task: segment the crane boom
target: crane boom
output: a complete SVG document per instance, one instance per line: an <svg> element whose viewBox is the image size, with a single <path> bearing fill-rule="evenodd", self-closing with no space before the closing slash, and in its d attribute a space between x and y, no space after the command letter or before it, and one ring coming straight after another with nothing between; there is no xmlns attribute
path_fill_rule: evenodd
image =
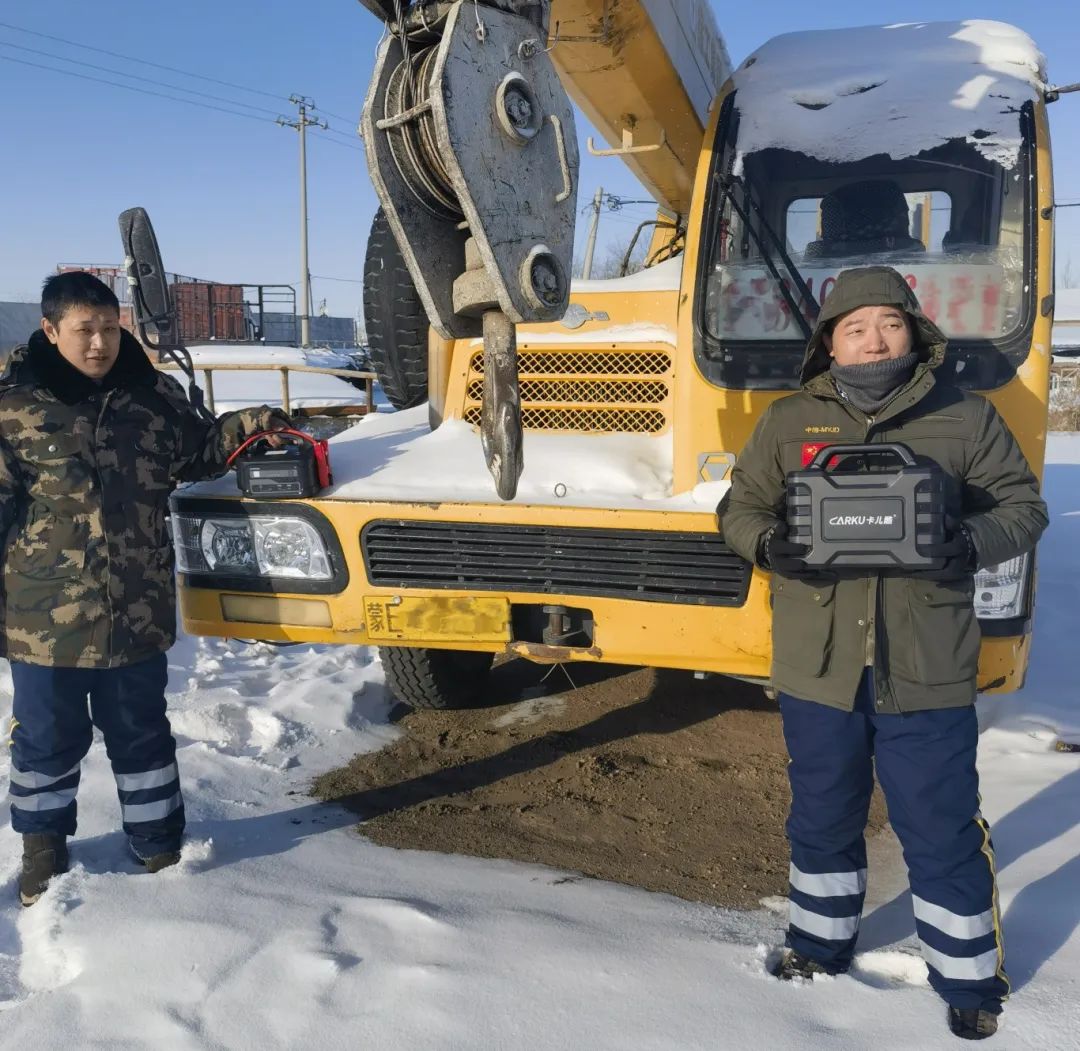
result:
<svg viewBox="0 0 1080 1051"><path fill-rule="evenodd" d="M660 148L624 154L623 160L663 207L680 216L688 211L709 108L731 70L730 59L708 0L552 0L548 33L554 45L551 56L567 92L613 149L624 146Z"/></svg>
<svg viewBox="0 0 1080 1051"><path fill-rule="evenodd" d="M515 324L560 319L568 306L579 170L572 96L668 213L686 216L710 105L731 67L707 0L471 0L360 0L387 24L361 118L369 169L380 204L429 318L442 337L483 337L485 366L481 443L500 496L512 500L523 465Z"/></svg>

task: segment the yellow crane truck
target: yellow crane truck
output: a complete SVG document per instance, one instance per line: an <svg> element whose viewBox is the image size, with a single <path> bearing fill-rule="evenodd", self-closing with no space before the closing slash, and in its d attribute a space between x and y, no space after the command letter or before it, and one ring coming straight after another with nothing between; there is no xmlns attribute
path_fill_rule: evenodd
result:
<svg viewBox="0 0 1080 1051"><path fill-rule="evenodd" d="M361 123L379 206L366 265L368 325L380 374L401 412L373 416L330 442L334 484L309 500L245 500L228 478L176 492L172 512L184 629L199 635L378 646L392 691L410 706L459 707L475 702L499 653L545 662L595 661L687 669L767 682L771 647L768 578L727 549L714 513L731 468L764 408L793 389L817 302L845 267L884 262L899 269L949 336L948 378L991 397L1038 473L1044 461L1052 323L1053 195L1047 104L1055 98L1035 45L1021 30L996 22L926 23L789 34L768 41L733 70L707 0L464 0L408 4L405 0L360 0L387 24ZM575 111L566 93L598 132L656 199L658 210L645 270L622 280L570 281L579 184ZM1034 580L1033 556L980 571L975 600L983 638L978 685L990 693L1018 689L1028 661Z"/></svg>

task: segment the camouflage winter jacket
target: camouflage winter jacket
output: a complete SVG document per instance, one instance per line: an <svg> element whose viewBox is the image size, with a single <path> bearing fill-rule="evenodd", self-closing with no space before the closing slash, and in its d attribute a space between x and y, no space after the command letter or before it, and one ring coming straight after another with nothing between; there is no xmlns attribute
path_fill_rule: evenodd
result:
<svg viewBox="0 0 1080 1051"><path fill-rule="evenodd" d="M173 645L176 627L173 553L165 522L169 495L176 483L221 475L229 452L247 435L265 428L282 414L265 406L227 414L210 424L195 413L178 381L155 369L134 337L123 332L118 361L99 385L66 362L40 331L14 351L0 385L0 534L3 538L3 601L0 605L0 653L13 660L55 667L110 668L145 660Z"/></svg>

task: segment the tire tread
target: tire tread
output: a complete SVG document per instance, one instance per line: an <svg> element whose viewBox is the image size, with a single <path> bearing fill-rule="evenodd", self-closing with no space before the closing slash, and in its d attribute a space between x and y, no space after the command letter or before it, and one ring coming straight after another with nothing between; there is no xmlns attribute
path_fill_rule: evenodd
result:
<svg viewBox="0 0 1080 1051"><path fill-rule="evenodd" d="M363 294L365 326L371 362L387 398L396 409L412 408L428 399L428 317L381 207L373 219L365 257Z"/></svg>
<svg viewBox="0 0 1080 1051"><path fill-rule="evenodd" d="M475 707L479 704L490 674L493 655L487 653L465 652L416 647L381 647L379 651L388 687L397 700L415 709L448 710Z"/></svg>

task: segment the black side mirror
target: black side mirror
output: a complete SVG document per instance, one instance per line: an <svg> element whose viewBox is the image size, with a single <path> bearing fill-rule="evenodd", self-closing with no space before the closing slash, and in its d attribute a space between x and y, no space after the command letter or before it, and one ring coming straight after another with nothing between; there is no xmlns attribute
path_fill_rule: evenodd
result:
<svg viewBox="0 0 1080 1051"><path fill-rule="evenodd" d="M190 355L181 340L171 297L156 237L147 212L141 206L124 211L118 218L125 257L124 265L131 290L135 322L143 345L157 349L161 355L175 361L189 379L189 399L196 412L211 423L217 418L204 406L202 391L197 384Z"/></svg>
<svg viewBox="0 0 1080 1051"><path fill-rule="evenodd" d="M132 295L135 320L144 343L161 347L170 347L176 344L175 314L156 237L146 210L140 207L125 210L118 218L125 257L124 263Z"/></svg>

